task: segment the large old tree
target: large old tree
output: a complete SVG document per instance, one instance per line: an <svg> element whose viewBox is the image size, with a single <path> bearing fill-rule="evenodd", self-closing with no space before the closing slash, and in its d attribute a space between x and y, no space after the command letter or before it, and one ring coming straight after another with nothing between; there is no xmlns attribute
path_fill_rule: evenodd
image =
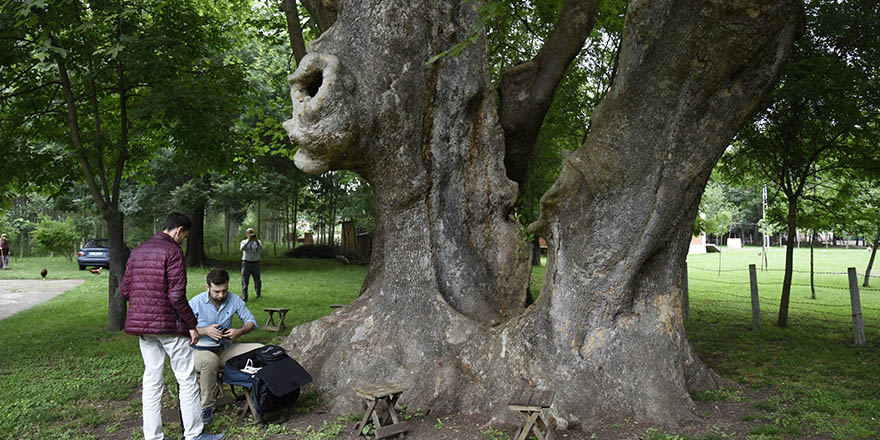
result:
<svg viewBox="0 0 880 440"><path fill-rule="evenodd" d="M800 26L800 6L794 0L724 2L630 1L616 78L606 100L595 110L589 137L579 149L566 157L560 178L542 200L542 217L529 228L550 240L547 277L538 301L524 308L529 263L520 228L507 217L518 193L505 168L505 145L515 147L517 158L535 142L529 116L542 119L559 77L576 52L565 42L586 36L595 10L587 1L568 1L556 29L567 29L563 40L547 39L549 49L501 83L501 103L489 78L485 39L430 64L426 61L468 37L479 17L476 4L454 0L364 2L341 0L331 3L336 21L314 42L290 80L294 112L284 127L299 146L296 165L310 173L349 168L364 176L374 188L377 223L373 259L360 298L331 315L295 328L285 344L315 377L317 387L341 409L355 408L354 385L386 380L408 383L407 403L437 411L476 410L500 413L513 390L532 386L556 390L552 416L561 427L625 417L656 423L673 423L695 417L689 391L717 386L716 377L697 357L685 333L680 305L681 276L696 211L708 174L738 128L762 104ZM516 143L510 136L533 137Z"/></svg>

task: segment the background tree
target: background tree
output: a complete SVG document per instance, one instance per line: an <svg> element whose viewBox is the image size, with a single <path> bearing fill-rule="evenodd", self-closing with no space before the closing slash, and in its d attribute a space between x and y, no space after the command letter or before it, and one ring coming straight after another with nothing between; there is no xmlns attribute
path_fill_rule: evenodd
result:
<svg viewBox="0 0 880 440"><path fill-rule="evenodd" d="M880 102L877 91L878 77L874 68L880 36L880 7L876 2L858 1L842 4L826 0L806 1L806 31L796 43L791 62L774 94L773 104L758 116L756 121L740 134L740 139L724 164L735 168L738 174L758 173L785 197L787 212L785 227L788 239L785 270L777 326L788 326L788 310L792 278L793 251L797 234L799 205L809 184L817 184L816 177L834 170L864 166L875 153L876 146L863 141L866 129L880 116Z"/></svg>
<svg viewBox="0 0 880 440"><path fill-rule="evenodd" d="M70 262L75 251L74 247L81 237L77 232L75 224L71 219L59 220L53 220L44 216L37 226L34 232L34 241L48 250L52 253L56 253L65 256Z"/></svg>
<svg viewBox="0 0 880 440"><path fill-rule="evenodd" d="M518 195L504 168L505 142L512 134L502 127L502 115L519 105L525 116L543 120L544 104L526 108L516 94L498 103L490 78L484 37L470 33L480 18L478 5L453 1L385 2L374 4L345 0L334 3L338 14L333 27L314 41L290 81L294 115L284 125L298 149L295 164L311 174L339 168L356 171L370 183L375 194L376 236L370 268L361 297L335 313L294 329L284 345L311 371L320 392L334 396L336 409L359 407L350 381L394 380L409 383L414 405L442 411L497 409L511 389L557 384L554 416L558 424L598 422L607 415L667 423L692 418L689 391L718 385L687 342L680 311L681 275L700 195L712 169L731 139L769 91L799 27L799 7L796 2L688 3L658 1L629 4L617 72L606 98L593 113L589 136L579 149L565 157L559 179L542 199L541 217L529 230L550 239L548 276L538 301L524 309L529 255L522 255L522 230L507 218ZM524 99L538 101L552 81L522 82ZM593 21L592 15L562 13L558 30L570 18L580 26ZM546 63L567 67L572 51L561 51ZM440 56L465 40L457 56Z"/></svg>
<svg viewBox="0 0 880 440"><path fill-rule="evenodd" d="M211 100L209 96L186 96L185 91L203 92L199 84L208 82L225 69L224 60L228 42L225 25L220 17L237 3L210 6L200 1L115 1L84 3L75 0L49 4L45 2L20 2L3 9L0 49L7 56L2 81L6 86L3 97L4 132L11 137L42 145L53 145L75 161L108 228L111 255L108 301L108 328L120 329L124 326L125 303L117 292L127 255L123 239L124 216L120 208L121 189L127 174L144 162L171 135L196 131L208 119L194 107Z"/></svg>

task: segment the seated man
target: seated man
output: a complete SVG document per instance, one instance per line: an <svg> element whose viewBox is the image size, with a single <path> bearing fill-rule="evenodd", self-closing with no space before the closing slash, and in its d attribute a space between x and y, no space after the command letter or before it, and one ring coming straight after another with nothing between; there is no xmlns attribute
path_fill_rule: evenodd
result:
<svg viewBox="0 0 880 440"><path fill-rule="evenodd" d="M229 273L222 269L213 269L206 277L208 290L190 299L189 304L198 320L197 329L200 338L195 347L194 361L196 370L200 375L200 389L202 405L202 417L205 424L213 422L213 408L216 402L218 373L229 358L263 346L265 344L245 343L232 343L235 339L257 328L255 318L238 295L228 292ZM244 325L238 329L231 328L233 314L238 317Z"/></svg>

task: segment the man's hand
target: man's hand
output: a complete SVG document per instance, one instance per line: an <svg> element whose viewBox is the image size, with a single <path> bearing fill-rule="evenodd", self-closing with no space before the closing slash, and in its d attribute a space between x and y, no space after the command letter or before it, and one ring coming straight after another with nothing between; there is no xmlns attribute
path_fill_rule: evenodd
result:
<svg viewBox="0 0 880 440"><path fill-rule="evenodd" d="M225 333L220 330L220 324L213 324L206 327L202 327L197 329L199 334L209 337L213 339L218 340L224 337L228 337Z"/></svg>
<svg viewBox="0 0 880 440"><path fill-rule="evenodd" d="M194 346L197 342L199 339L199 333L197 329L189 329L190 339L191 337L190 346Z"/></svg>
<svg viewBox="0 0 880 440"><path fill-rule="evenodd" d="M229 340L234 340L240 336L244 333L242 329L229 329L224 333L224 337L231 339Z"/></svg>

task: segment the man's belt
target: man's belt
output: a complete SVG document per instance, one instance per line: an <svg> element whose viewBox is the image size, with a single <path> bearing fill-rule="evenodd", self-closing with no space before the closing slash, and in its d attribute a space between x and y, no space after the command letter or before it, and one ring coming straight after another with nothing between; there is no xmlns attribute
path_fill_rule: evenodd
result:
<svg viewBox="0 0 880 440"><path fill-rule="evenodd" d="M247 260L242 260L247 263L256 264L260 263L260 261L259 260L255 261Z"/></svg>

